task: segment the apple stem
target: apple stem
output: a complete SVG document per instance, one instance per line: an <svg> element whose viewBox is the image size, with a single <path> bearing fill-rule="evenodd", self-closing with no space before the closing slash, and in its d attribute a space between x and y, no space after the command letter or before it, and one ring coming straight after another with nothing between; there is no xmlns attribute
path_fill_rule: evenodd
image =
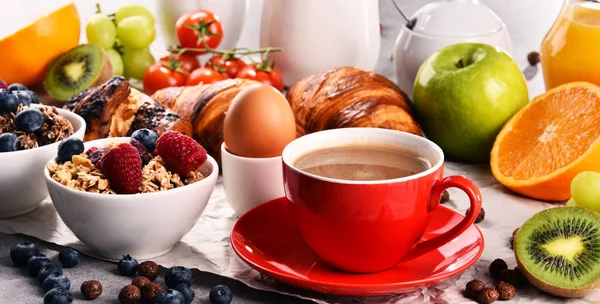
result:
<svg viewBox="0 0 600 304"><path fill-rule="evenodd" d="M465 63L464 58L463 58L459 59L459 60L456 65L458 69L459 68L463 68L465 67Z"/></svg>

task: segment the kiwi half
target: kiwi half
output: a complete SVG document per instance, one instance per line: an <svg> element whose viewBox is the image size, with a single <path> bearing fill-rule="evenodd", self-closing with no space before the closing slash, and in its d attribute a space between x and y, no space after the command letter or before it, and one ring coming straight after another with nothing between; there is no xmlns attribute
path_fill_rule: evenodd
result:
<svg viewBox="0 0 600 304"><path fill-rule="evenodd" d="M537 213L523 224L515 236L514 245L515 256L520 269L530 282L539 289L551 294L562 297L582 297L592 292L600 283L600 214L593 211L578 207L556 207Z"/></svg>
<svg viewBox="0 0 600 304"><path fill-rule="evenodd" d="M84 44L78 46L59 56L52 62L46 74L44 85L46 90L50 96L58 100L63 101L69 100L73 96L90 87L99 85L107 81L112 75L112 69L109 58L105 53L101 46L93 44Z"/></svg>

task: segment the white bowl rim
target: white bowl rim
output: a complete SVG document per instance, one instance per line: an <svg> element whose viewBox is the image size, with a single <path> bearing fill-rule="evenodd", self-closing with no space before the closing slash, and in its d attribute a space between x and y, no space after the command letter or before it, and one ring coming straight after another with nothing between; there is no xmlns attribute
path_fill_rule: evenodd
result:
<svg viewBox="0 0 600 304"><path fill-rule="evenodd" d="M162 196L168 196L178 192L191 190L192 187L200 187L200 186L211 182L208 180L216 180L218 178L219 168L215 159L207 154L207 159L203 166L207 163L211 164L213 168L210 174L200 181L180 187L167 190L147 193L125 194L106 194L89 192L72 189L56 181L51 177L47 166L51 163L55 163L55 157L53 157L48 161L44 167L44 175L46 180L57 185L66 191L74 194L81 195L91 198L101 199L104 201L116 201L120 202L125 197L137 197L152 198L156 199ZM115 141L129 139L131 137L109 137L111 138L106 138L85 142L87 144L95 142L105 142L109 143Z"/></svg>
<svg viewBox="0 0 600 304"><path fill-rule="evenodd" d="M77 114L67 110L54 106L39 104L31 104L30 107L37 108L50 108L54 107L58 111L60 116L62 116L71 122L71 120L76 120L80 122L80 128L76 130L74 128L73 134L67 138L71 138L82 129L87 128L87 124L83 118ZM42 149L59 145L62 140L53 143L48 145L41 146L36 148L20 150L8 152L0 152L0 157L7 155L15 155L20 153L23 155L27 153L33 153Z"/></svg>

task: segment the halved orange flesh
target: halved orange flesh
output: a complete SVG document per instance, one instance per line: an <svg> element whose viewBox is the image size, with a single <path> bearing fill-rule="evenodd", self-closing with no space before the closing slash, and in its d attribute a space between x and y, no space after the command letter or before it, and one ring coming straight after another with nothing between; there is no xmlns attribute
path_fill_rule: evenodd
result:
<svg viewBox="0 0 600 304"><path fill-rule="evenodd" d="M34 21L30 24L5 37L0 37L0 77L9 84L17 82L26 85L33 85L41 82L50 63L58 56L78 45L80 37L80 20L75 4L71 2Z"/></svg>
<svg viewBox="0 0 600 304"><path fill-rule="evenodd" d="M583 171L600 171L600 87L587 82L574 82L557 87L537 97L508 121L496 138L491 154L490 164L493 175L502 184L513 191L526 196L542 200L557 201L570 199L570 183L577 174Z"/></svg>

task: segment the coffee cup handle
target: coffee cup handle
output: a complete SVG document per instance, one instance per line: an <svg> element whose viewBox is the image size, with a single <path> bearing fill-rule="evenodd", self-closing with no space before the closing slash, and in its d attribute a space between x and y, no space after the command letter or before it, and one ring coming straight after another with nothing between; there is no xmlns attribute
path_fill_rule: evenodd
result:
<svg viewBox="0 0 600 304"><path fill-rule="evenodd" d="M461 176L449 176L437 181L432 188L432 193L429 204L429 210L431 211L438 207L444 190L451 188L458 188L465 192L469 198L470 202L470 207L468 212L464 218L455 226L446 232L433 238L417 244L409 254L402 259L404 261L412 259L422 255L438 248L457 237L471 225L472 225L478 216L481 208L482 200L481 193L475 184L471 181Z"/></svg>

